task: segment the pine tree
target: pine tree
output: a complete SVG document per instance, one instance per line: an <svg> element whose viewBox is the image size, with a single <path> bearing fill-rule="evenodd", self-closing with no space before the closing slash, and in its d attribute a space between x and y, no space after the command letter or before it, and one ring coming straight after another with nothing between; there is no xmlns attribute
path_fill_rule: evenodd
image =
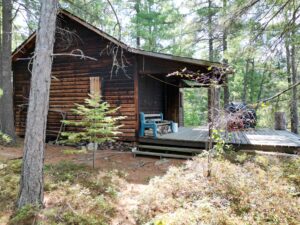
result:
<svg viewBox="0 0 300 225"><path fill-rule="evenodd" d="M170 41L176 37L175 32L180 23L182 19L182 16L179 11L175 6L173 1L168 0L164 1L146 0L137 0L134 5L135 11L135 15L131 21L131 33L135 40L136 39L136 47L144 49L144 50L160 52L172 52L174 48L179 47L178 45L176 46Z"/></svg>
<svg viewBox="0 0 300 225"><path fill-rule="evenodd" d="M31 204L40 207L43 205L44 191L44 181L43 170L44 162L45 140L47 117L49 105L49 96L51 79L52 59L53 48L55 39L56 20L58 7L58 1L56 0L50 1L42 0L41 3L39 25L37 33L35 48L35 56L33 61L31 81L30 87L31 87L28 107L26 129L23 154L23 157L18 204L19 209L26 205Z"/></svg>
<svg viewBox="0 0 300 225"><path fill-rule="evenodd" d="M81 128L79 132L62 132L62 136L66 138L63 142L65 143L76 144L83 142L87 144L92 143L94 144L93 161L93 169L95 165L95 152L97 144L109 141L115 141L117 135L122 133L118 129L123 125L117 125L118 122L126 117L120 116L113 116L119 109L121 107L115 108L111 108L107 102L101 102L101 97L96 94L93 95L88 95L91 97L85 100L85 105L79 104L75 104L76 108L71 111L76 115L82 117L81 121L67 120L61 121L66 125L73 126Z"/></svg>
<svg viewBox="0 0 300 225"><path fill-rule="evenodd" d="M4 134L0 129L0 144L4 143L5 144L11 142L11 139L8 135ZM0 99L3 94L3 92L0 88Z"/></svg>
<svg viewBox="0 0 300 225"><path fill-rule="evenodd" d="M0 67L1 72L0 77L1 75L1 87L3 91L3 96L0 102L0 121L2 130L10 136L12 137L12 142L15 142L16 137L15 133L13 107L13 86L12 82L11 61L11 55L12 33L12 20L13 16L12 14L13 6L13 2L10 0L6 0L1 2L3 3L2 7L2 38L1 61L1 69Z"/></svg>

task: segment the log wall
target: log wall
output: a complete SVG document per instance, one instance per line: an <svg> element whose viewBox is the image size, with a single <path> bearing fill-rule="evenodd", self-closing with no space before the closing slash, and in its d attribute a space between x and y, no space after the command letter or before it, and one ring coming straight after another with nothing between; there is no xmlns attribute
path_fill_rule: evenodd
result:
<svg viewBox="0 0 300 225"><path fill-rule="evenodd" d="M123 140L131 141L135 139L136 117L137 116L134 99L134 70L135 56L126 52L122 55L126 57L126 73L121 70L111 72L113 62L111 52L115 47L110 42L79 24L65 17L60 17L58 21L59 29L57 31L54 53L68 53L74 50L79 49L83 51L85 55L93 57L97 59L97 61L82 59L71 56L58 56L54 58L52 70L52 78L50 92L50 98L47 128L47 137L55 138L59 131L61 124L60 120L62 119L61 112L67 113L67 119L79 119L69 111L74 107L74 103L83 103L85 98L87 98L90 91L90 77L96 76L100 76L102 81L101 85L102 89L103 99L115 107L122 106L118 114L127 117L122 123L125 125L119 130L124 133L119 137ZM14 82L14 96L15 118L16 130L18 135L23 136L25 132L26 119L26 115L30 85L30 74L28 71L28 60L17 60L13 62ZM18 58L24 58L29 57L34 50L34 45L23 54ZM74 127L67 127L66 130L74 130Z"/></svg>
<svg viewBox="0 0 300 225"><path fill-rule="evenodd" d="M142 112L150 114L164 113L164 107L165 109L164 101L165 95L164 88L165 90L164 84L158 80L156 80L153 78L146 75L140 75L139 78L139 111ZM158 76L154 76L152 77L157 77L161 79L165 79L162 76L162 78Z"/></svg>
<svg viewBox="0 0 300 225"><path fill-rule="evenodd" d="M164 59L150 56L146 56L141 53L130 53L124 49L119 48L111 42L95 32L89 29L76 19L72 19L64 14L59 14L57 22L56 41L54 49L54 53L79 53L78 49L82 50L85 55L96 58L97 61L70 56L55 56L52 68L52 78L50 92L50 99L47 128L47 137L55 138L59 132L62 117L62 113L67 115L67 119L79 120L79 118L72 114L70 110L74 107L74 103L83 103L92 89L99 88L103 96L103 100L107 101L112 107L121 107L117 115L127 116L121 123L125 125L119 130L124 133L120 136L120 140L135 141L137 136L139 124L138 112L143 111L147 113L156 112L163 112L166 119L170 119L179 123L179 125L183 125L183 111L180 103L179 86L179 77L166 78L166 74L186 68L195 71L207 72L207 66L198 66L169 59ZM22 50L13 55L14 91L14 105L16 130L18 135L24 136L26 123L26 117L30 85L30 62L28 59L33 55L35 39L32 35L25 43ZM115 64L125 64L125 71L117 67L113 67L113 52L118 52L118 62ZM174 85L170 85L148 77L149 74ZM90 83L100 79L102 84ZM75 130L78 128L72 127L67 127L66 130ZM99 79L93 79L93 77L99 77ZM123 57L120 59L121 51Z"/></svg>

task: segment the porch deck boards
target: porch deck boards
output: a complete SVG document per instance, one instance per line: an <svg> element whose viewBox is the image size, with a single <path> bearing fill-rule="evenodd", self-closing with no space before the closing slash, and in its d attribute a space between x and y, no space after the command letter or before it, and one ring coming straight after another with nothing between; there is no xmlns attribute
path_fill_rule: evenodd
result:
<svg viewBox="0 0 300 225"><path fill-rule="evenodd" d="M276 130L265 128L260 128L258 129L251 129L244 131L239 131L229 132L226 141L228 143L239 149L252 149L259 150L292 152L300 150L300 136L292 133L286 130ZM177 133L170 133L162 135L158 135L158 139L154 139L151 137L145 137L138 139L142 142L154 143L161 144L166 143L174 145L187 146L192 147L201 146L203 147L205 143L208 139L208 131L207 127L198 127L194 128L180 127Z"/></svg>

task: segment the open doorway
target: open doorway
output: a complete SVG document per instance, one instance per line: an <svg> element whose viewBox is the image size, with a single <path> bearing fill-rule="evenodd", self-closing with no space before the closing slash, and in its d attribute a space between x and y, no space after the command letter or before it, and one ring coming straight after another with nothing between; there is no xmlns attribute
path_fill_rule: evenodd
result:
<svg viewBox="0 0 300 225"><path fill-rule="evenodd" d="M183 103L184 127L188 127L203 126L207 125L208 117L208 103L207 88L181 88L180 92L182 93Z"/></svg>

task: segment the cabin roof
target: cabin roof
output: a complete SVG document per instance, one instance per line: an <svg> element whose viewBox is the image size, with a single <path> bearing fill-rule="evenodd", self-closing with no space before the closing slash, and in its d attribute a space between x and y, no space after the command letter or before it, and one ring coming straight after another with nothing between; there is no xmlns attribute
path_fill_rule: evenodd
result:
<svg viewBox="0 0 300 225"><path fill-rule="evenodd" d="M73 20L90 30L101 36L115 44L132 53L144 56L147 56L156 58L169 60L192 64L202 66L208 66L221 67L225 66L224 64L217 62L213 62L206 60L192 58L186 57L182 57L169 54L147 51L131 47L128 45L108 34L104 32L96 27L92 25L75 15L63 9L60 9L59 14L66 16L72 20ZM34 32L19 46L16 48L12 54L12 59L15 60L16 58L15 56L24 49L24 47L35 39L36 33L37 32Z"/></svg>

